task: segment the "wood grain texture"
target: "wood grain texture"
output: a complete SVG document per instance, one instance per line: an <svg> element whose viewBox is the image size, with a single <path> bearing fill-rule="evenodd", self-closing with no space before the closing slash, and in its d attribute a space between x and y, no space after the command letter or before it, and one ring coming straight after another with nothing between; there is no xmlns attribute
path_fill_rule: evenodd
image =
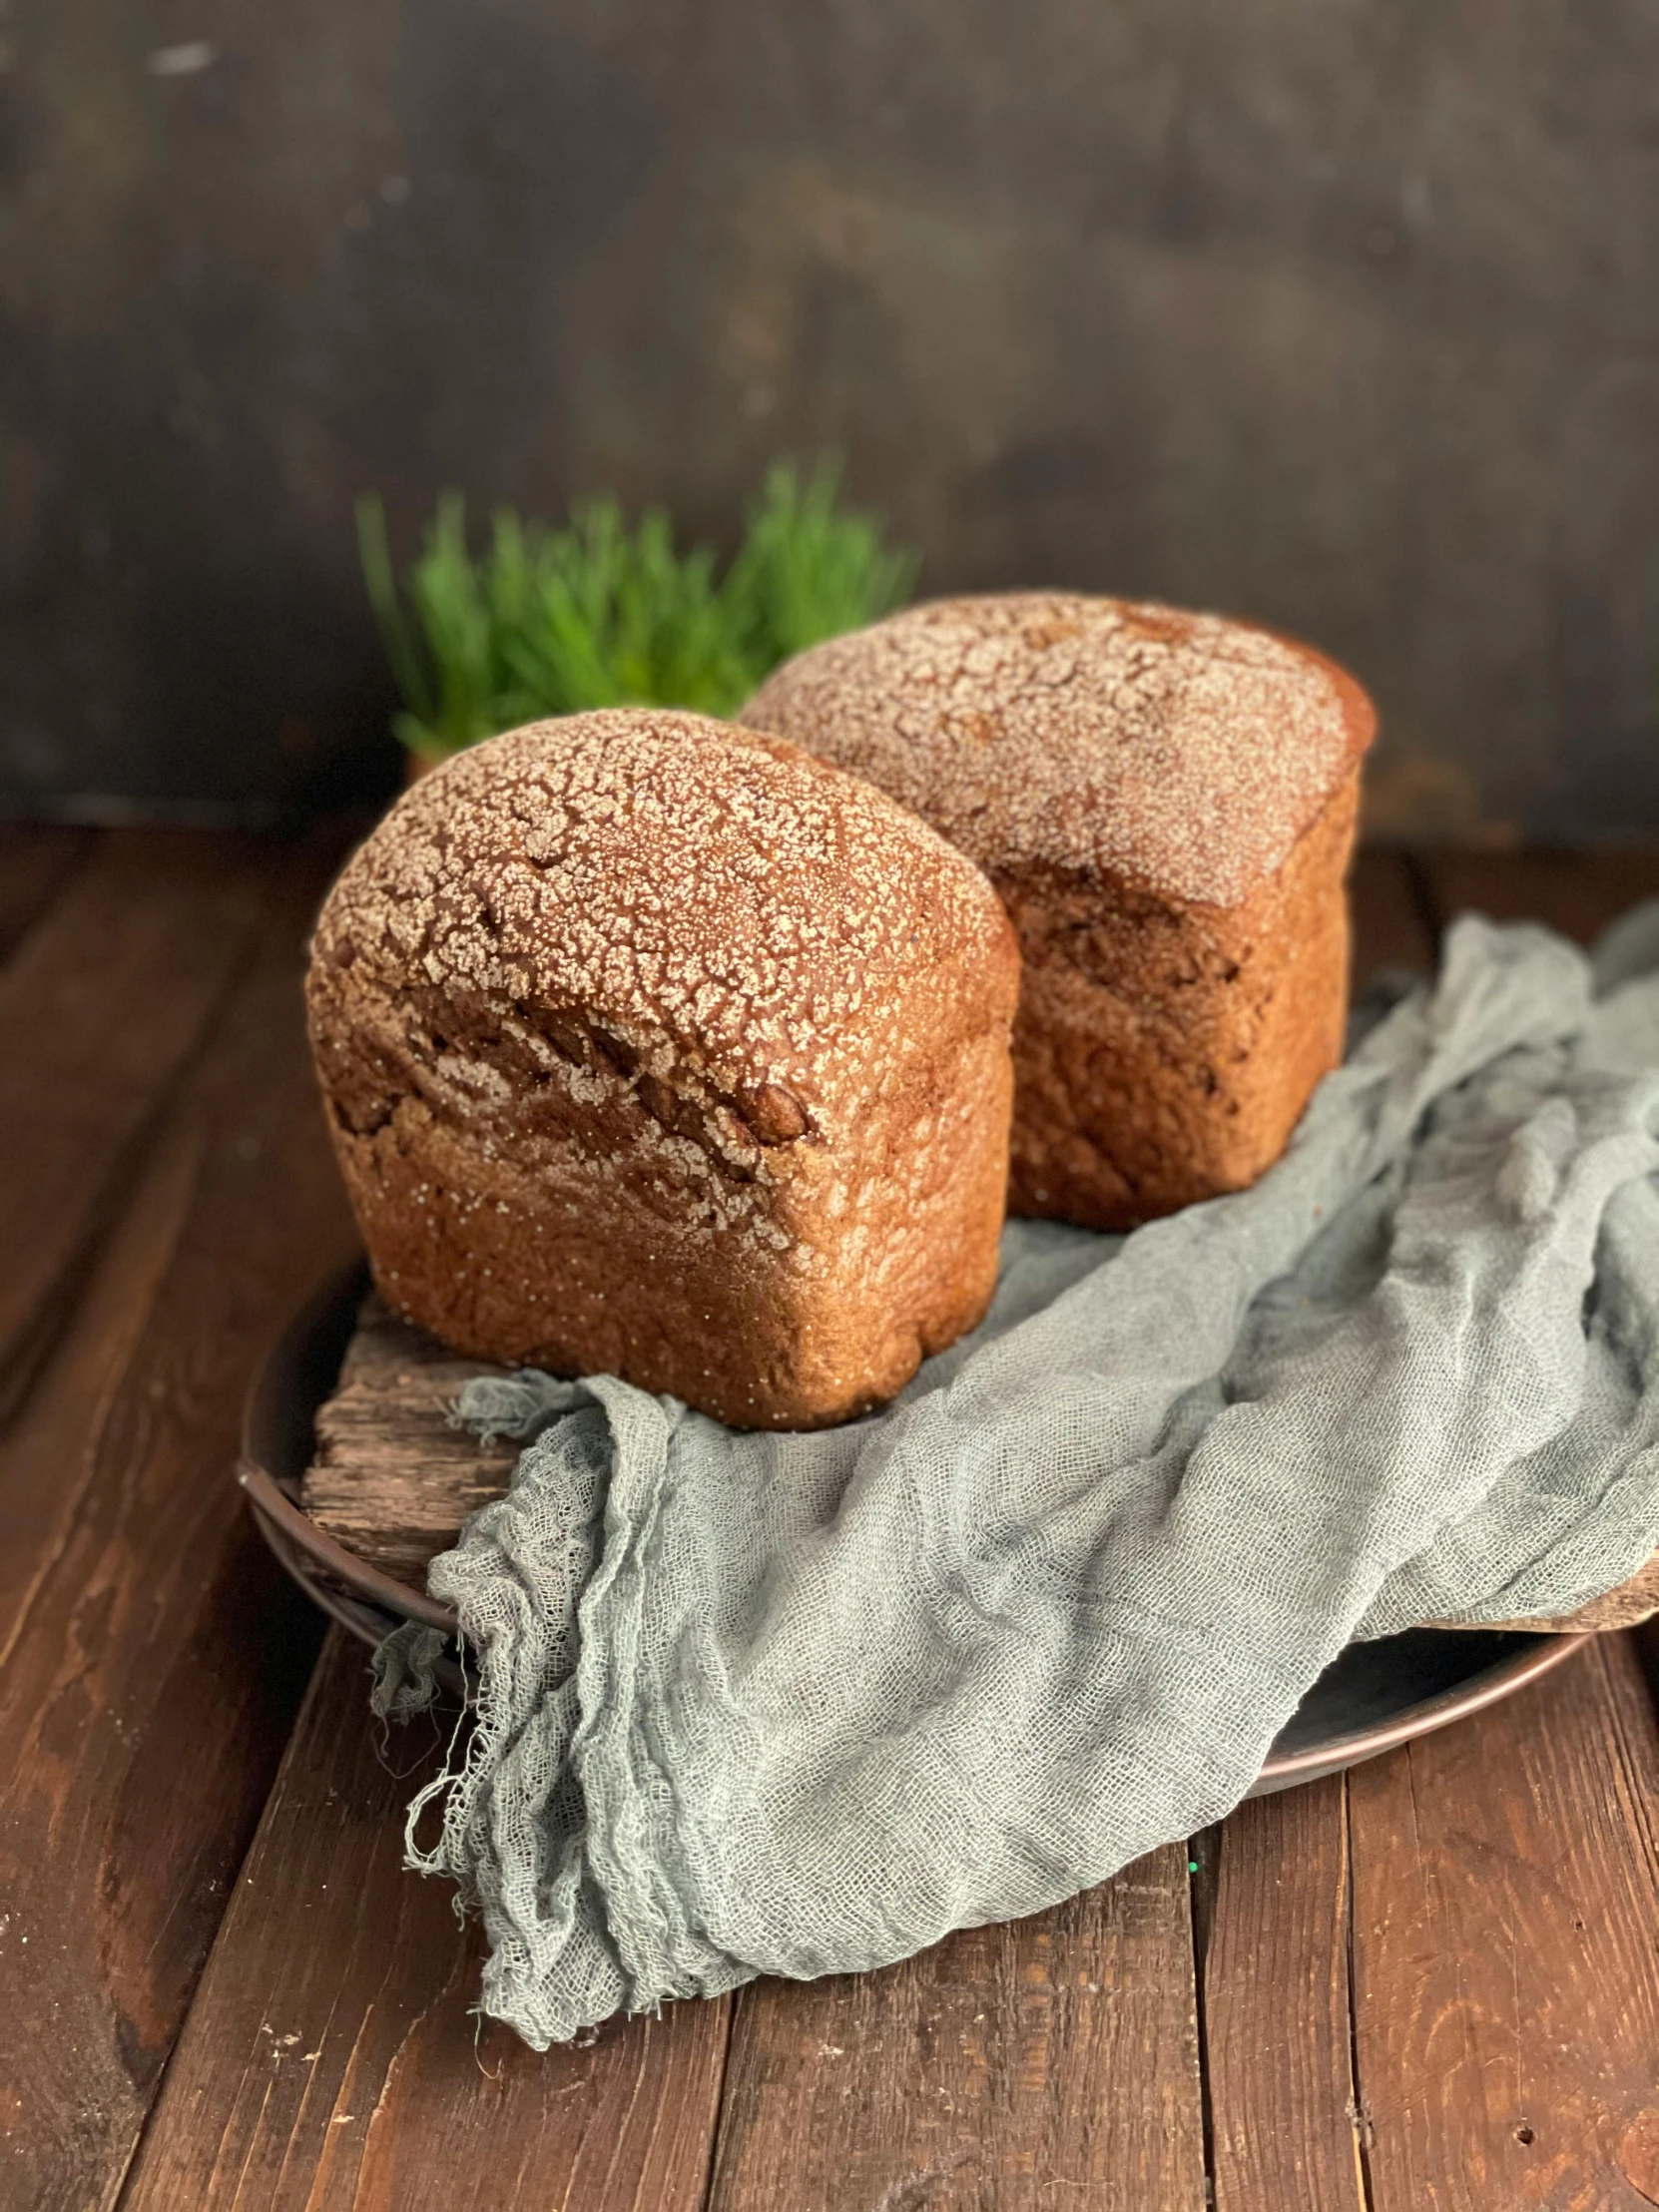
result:
<svg viewBox="0 0 1659 2212"><path fill-rule="evenodd" d="M1649 1693L1626 1639L1601 1638L1526 1693L1351 1774L1355 2042L1373 2212L1640 2212L1629 2171L1659 2106L1659 1751Z"/></svg>
<svg viewBox="0 0 1659 2212"><path fill-rule="evenodd" d="M453 1543L468 1513L505 1491L519 1446L509 1440L486 1444L451 1423L449 1412L465 1381L503 1370L456 1356L431 1337L399 1320L372 1294L365 1302L335 1389L317 1415L315 1456L302 1485L302 1503L314 1520L347 1549L418 1589L424 1589L428 1561Z"/></svg>
<svg viewBox="0 0 1659 2212"><path fill-rule="evenodd" d="M77 865L87 857L97 840L97 832L87 829L59 826L0 823L0 962L4 962Z"/></svg>
<svg viewBox="0 0 1659 2212"><path fill-rule="evenodd" d="M1215 2212L1366 2212L1351 2045L1348 1844L1344 1777L1337 1776L1243 1805L1221 1830L1213 1920L1203 1963L1206 2078L1211 2116Z"/></svg>
<svg viewBox="0 0 1659 2212"><path fill-rule="evenodd" d="M402 1871L402 1808L437 1763L447 1725L424 1720L390 1732L389 1762L367 1713L366 1653L336 1629L331 1635L123 2200L124 2212L498 2212L510 2205L568 2208L568 2212L694 2212L704 2200L729 2029L730 2000L681 2004L657 2020L614 2021L587 2043L534 2054L507 2029L474 2016L480 1960L477 1933L456 1924L450 1886Z"/></svg>
<svg viewBox="0 0 1659 2212"><path fill-rule="evenodd" d="M320 1268L349 1249L349 1228L311 1090L299 1032L298 969L302 927L327 871L324 853L244 852L237 891L220 909L259 938L259 952L172 1104L126 1199L114 1243L91 1273L72 1328L0 1452L0 1555L7 1557L4 1652L0 1659L0 2188L39 2212L82 2212L113 2200L276 1769L316 1641L316 1624L252 1534L230 1478L242 1396L259 1351ZM138 906L153 867L158 905L191 934L162 877L201 884L188 865L136 840L123 864ZM200 1016L171 1006L159 973L146 1006L179 1045ZM197 1008L213 964L181 959L180 992Z"/></svg>
<svg viewBox="0 0 1659 2212"><path fill-rule="evenodd" d="M798 1984L767 1980L740 1991L710 2212L1199 2212L1205 2202L1203 2123L1186 1851L1172 1845L1131 1866L1112 1882L1028 1921L958 1933L920 1956L878 1973Z"/></svg>
<svg viewBox="0 0 1659 2212"><path fill-rule="evenodd" d="M0 1186L0 1248L8 1257L0 1282L0 1426L15 1413L71 1308L84 1265L122 1203L154 1121L245 959L261 912L261 872L248 839L147 831L107 835L26 935L0 975L0 1127L6 1134L8 1172Z"/></svg>

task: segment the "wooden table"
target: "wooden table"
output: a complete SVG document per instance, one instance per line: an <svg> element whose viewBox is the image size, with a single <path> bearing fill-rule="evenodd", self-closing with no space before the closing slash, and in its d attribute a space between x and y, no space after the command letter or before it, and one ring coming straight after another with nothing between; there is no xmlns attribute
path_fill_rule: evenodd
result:
<svg viewBox="0 0 1659 2212"><path fill-rule="evenodd" d="M0 1090L4 1119L0 1313L0 2207L193 2212L195 2207L601 2212L1166 2212L1629 2211L1659 2200L1659 1737L1639 1638L1598 1638L1544 1683L1479 1718L1341 1778L1256 1804L1049 1915L955 1937L917 1960L861 1979L754 1986L539 2057L473 2015L478 1943L455 1924L446 1887L401 1872L401 1810L434 1753L431 1732L379 1739L366 1714L365 1654L315 1618L264 1555L230 1480L242 1395L259 1355L295 1301L352 1243L301 1050L296 981L303 928L341 846L337 833L286 845L216 833L0 830ZM1435 924L1462 904L1541 915L1580 936L1659 883L1659 857L1370 856L1357 876L1362 962L1426 963Z"/></svg>

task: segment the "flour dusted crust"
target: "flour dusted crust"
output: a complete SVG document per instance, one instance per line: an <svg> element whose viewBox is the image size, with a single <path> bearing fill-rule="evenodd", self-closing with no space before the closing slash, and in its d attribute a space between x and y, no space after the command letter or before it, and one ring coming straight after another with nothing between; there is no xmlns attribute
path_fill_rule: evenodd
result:
<svg viewBox="0 0 1659 2212"><path fill-rule="evenodd" d="M1116 1230L1252 1181L1280 1152L1314 1085L1340 1056L1347 993L1348 927L1342 881L1352 843L1360 760L1376 722L1355 682L1315 652L1248 625L1155 605L1057 592L934 601L802 654L770 678L740 717L867 777L921 815L991 875L1020 936L1026 974L1015 1035L1016 1101L1010 1193L1013 1209Z"/></svg>
<svg viewBox="0 0 1659 2212"><path fill-rule="evenodd" d="M570 1373L615 1373L745 1426L808 1426L849 1416L899 1389L921 1359L978 1321L992 1292L1006 1168L1017 947L982 874L916 819L868 785L796 750L692 715L628 708L534 725L464 753L409 791L342 872L317 922L307 987L312 1043L337 1149L381 1292L392 1306L463 1352Z"/></svg>

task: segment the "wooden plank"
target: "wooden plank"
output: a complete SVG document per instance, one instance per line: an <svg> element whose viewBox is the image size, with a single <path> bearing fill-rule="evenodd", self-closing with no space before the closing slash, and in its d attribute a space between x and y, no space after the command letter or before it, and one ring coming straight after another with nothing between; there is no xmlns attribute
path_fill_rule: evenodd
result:
<svg viewBox="0 0 1659 2212"><path fill-rule="evenodd" d="M302 1503L313 1519L348 1550L421 1590L428 1565L434 1554L451 1546L469 1513L505 1491L519 1448L511 1439L486 1444L450 1423L449 1410L465 1381L503 1370L455 1355L433 1338L398 1319L374 1296L366 1300L334 1391L317 1415L315 1456L303 1483Z"/></svg>
<svg viewBox="0 0 1659 2212"><path fill-rule="evenodd" d="M89 829L64 826L0 823L0 964L5 961L75 868L90 853L98 833Z"/></svg>
<svg viewBox="0 0 1659 2212"><path fill-rule="evenodd" d="M1351 1774L1356 2050L1373 2212L1638 2212L1646 2148L1659 2138L1659 1744L1645 1684L1625 1638L1587 1639L1583 1654L1509 1702Z"/></svg>
<svg viewBox="0 0 1659 2212"><path fill-rule="evenodd" d="M661 2017L612 2023L586 2044L534 2054L502 2025L475 2018L479 1944L454 1919L450 1886L402 1872L402 1807L435 1766L448 1727L422 1721L392 1732L388 1764L367 1717L366 1653L333 1630L123 2200L125 2212L234 2207L245 2212L492 2212L515 2203L590 2212L692 2212L703 2203L729 2029L730 2000L682 2003Z"/></svg>
<svg viewBox="0 0 1659 2212"><path fill-rule="evenodd" d="M1343 1777L1335 1777L1243 1805L1221 1829L1214 1917L1204 1956L1204 2040L1216 2212L1366 2212L1351 2045L1348 1841Z"/></svg>
<svg viewBox="0 0 1659 2212"><path fill-rule="evenodd" d="M1393 848L1366 848L1357 853L1349 879L1354 936L1353 969L1356 984L1361 987L1381 968L1428 971L1434 965L1436 938L1414 857Z"/></svg>
<svg viewBox="0 0 1659 2212"><path fill-rule="evenodd" d="M1659 896L1659 849L1505 853L1479 852L1433 852L1422 856L1424 879L1443 923L1464 910L1478 910L1498 920L1537 918L1581 942L1589 942L1619 914L1642 899Z"/></svg>
<svg viewBox="0 0 1659 2212"><path fill-rule="evenodd" d="M74 1325L0 1451L0 1555L7 1558L5 1645L0 1661L0 2168L9 2202L76 2212L113 2201L273 1776L316 1645L315 1622L253 1535L230 1477L242 1398L257 1354L318 1272L349 1250L350 1232L303 1054L297 987L301 930L326 875L327 853L245 856L241 891L174 839L150 848L154 883L183 953L207 906L260 937L259 954L167 1113L103 1263L93 1270ZM150 885L131 848L126 866L134 935L160 948L141 916ZM205 955L186 968L180 990L194 1006L215 969ZM162 869L202 894L192 901L167 894ZM168 1025L179 1049L191 1023L174 1011ZM165 995L157 972L147 1007Z"/></svg>
<svg viewBox="0 0 1659 2212"><path fill-rule="evenodd" d="M8 1257L0 1282L0 1429L15 1414L69 1312L89 1258L132 1185L135 1164L155 1119L246 958L261 911L260 869L248 838L142 830L107 834L24 939L0 976L0 1128L6 1132L7 1172L0 1184L0 1248Z"/></svg>
<svg viewBox="0 0 1659 2212"><path fill-rule="evenodd" d="M1023 1922L959 1933L919 1957L878 1973L799 1984L768 1980L740 1992L710 2212L863 2212L939 2206L953 2212L1038 2212L1085 2206L1089 2212L1197 2212L1207 2197L1186 1850L1171 1845L1066 1906Z"/></svg>

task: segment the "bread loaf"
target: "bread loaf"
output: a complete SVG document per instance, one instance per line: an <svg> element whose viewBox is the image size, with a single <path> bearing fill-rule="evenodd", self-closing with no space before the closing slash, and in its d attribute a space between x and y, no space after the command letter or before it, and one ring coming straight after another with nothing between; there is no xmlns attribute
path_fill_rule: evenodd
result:
<svg viewBox="0 0 1659 2212"><path fill-rule="evenodd" d="M1010 1196L1013 1211L1117 1230L1253 1181L1280 1153L1314 1086L1341 1055L1350 942L1343 879L1353 837L1360 758L1374 731L1375 713L1355 681L1318 654L1255 627L1152 605L1054 592L928 603L801 654L770 678L740 717L865 776L920 814L991 876L1020 935L1025 974L1015 1036L1016 1094Z"/></svg>
<svg viewBox="0 0 1659 2212"><path fill-rule="evenodd" d="M686 713L612 710L531 726L462 754L407 793L343 870L317 922L307 986L312 1043L336 1148L382 1295L395 1310L465 1353L572 1374L613 1373L741 1425L791 1428L841 1420L891 1395L919 1363L981 1318L992 1291L1006 1177L1018 948L993 892L973 864L875 788L793 748Z"/></svg>

